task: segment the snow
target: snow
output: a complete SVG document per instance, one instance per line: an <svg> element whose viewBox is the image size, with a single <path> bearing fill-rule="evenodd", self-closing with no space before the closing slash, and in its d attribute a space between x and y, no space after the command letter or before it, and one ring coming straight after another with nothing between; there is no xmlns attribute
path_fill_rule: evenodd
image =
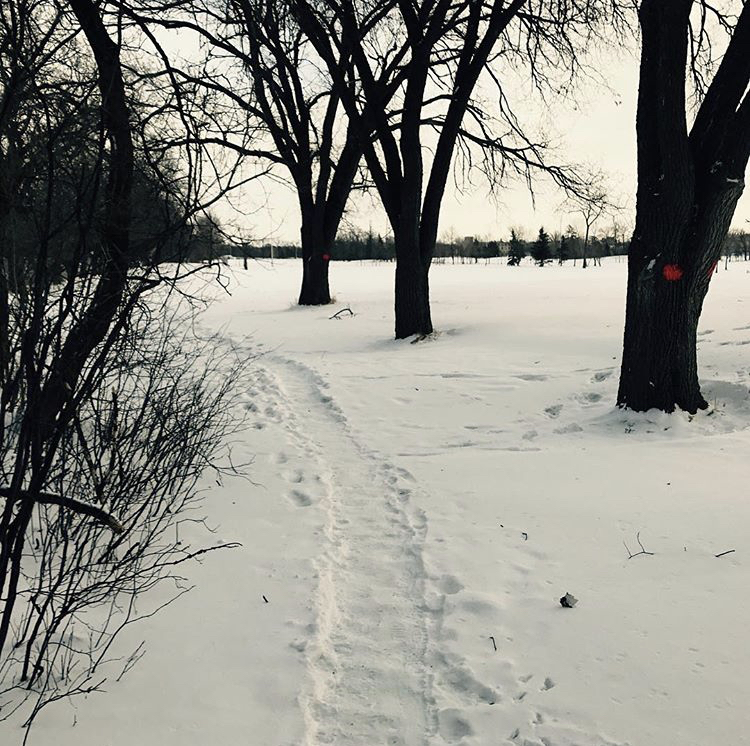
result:
<svg viewBox="0 0 750 746"><path fill-rule="evenodd" d="M750 301L748 264L734 263L714 277L700 329L699 356L710 410L697 416L625 413L614 408L622 332L626 264L612 258L600 268L437 264L431 272L435 336L417 344L392 341L392 264L333 264L334 306L302 309L293 305L301 266L295 261L235 266L228 295L219 294L202 323L225 334L255 360L239 386L248 427L233 449L236 462L249 461L248 476L211 485L204 507L216 535L191 534L191 542L240 541L242 548L214 553L184 571L193 590L131 631L119 646L124 657L144 638L148 653L121 682L108 681L105 694L57 703L43 712L28 743L43 746L191 746L243 744L270 746L421 744L575 746L748 743L750 646L747 472L750 415L747 306ZM3 723L2 744L20 742L10 724ZM566 592L579 599L572 610L559 605ZM328 319L346 305L356 315ZM144 613L160 600L143 599Z"/></svg>

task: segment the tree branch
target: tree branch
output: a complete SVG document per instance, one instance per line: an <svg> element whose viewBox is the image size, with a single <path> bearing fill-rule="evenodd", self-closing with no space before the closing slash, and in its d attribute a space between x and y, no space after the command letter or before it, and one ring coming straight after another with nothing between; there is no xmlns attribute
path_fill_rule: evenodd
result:
<svg viewBox="0 0 750 746"><path fill-rule="evenodd" d="M122 533L124 528L116 518L99 507L74 499L50 493L40 492L33 496L26 491L21 491L15 494L9 488L0 488L0 497L8 499L20 498L24 499L33 498L35 503L47 505L56 505L67 508L76 513L89 516L106 525L115 533Z"/></svg>

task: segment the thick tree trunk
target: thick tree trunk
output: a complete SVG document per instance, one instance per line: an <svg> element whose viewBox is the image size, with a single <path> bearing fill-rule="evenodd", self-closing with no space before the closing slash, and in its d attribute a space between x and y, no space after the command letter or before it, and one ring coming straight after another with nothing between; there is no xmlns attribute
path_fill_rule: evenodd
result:
<svg viewBox="0 0 750 746"><path fill-rule="evenodd" d="M329 268L333 239L328 240L324 235L322 227L323 222L320 216L308 215L303 215L301 234L301 239L303 270L302 284L298 301L299 305L312 306L325 305L331 302L329 283Z"/></svg>
<svg viewBox="0 0 750 746"><path fill-rule="evenodd" d="M705 298L743 186L719 177L720 186L704 183L698 192L712 196L710 200L684 210L666 213L651 223L648 229L637 227L629 251L626 317L618 406L640 411L656 408L670 413L677 408L693 413L708 406L700 391L697 365L697 327ZM676 222L689 225L688 230L678 230L668 235L669 216L682 215ZM686 216L690 214L697 216L693 225Z"/></svg>
<svg viewBox="0 0 750 746"><path fill-rule="evenodd" d="M430 311L429 290L429 263L422 261L416 246L407 252L402 245L400 251L397 238L397 257L395 277L395 339L402 339L415 335L421 336L431 334L433 330Z"/></svg>
<svg viewBox="0 0 750 746"><path fill-rule="evenodd" d="M637 125L638 147L638 188L635 232L629 250L626 320L618 405L641 411L656 408L670 413L678 407L692 413L707 406L699 388L696 345L697 326L706 293L742 191L750 144L744 119L750 111L750 104L742 101L750 74L750 60L746 52L750 31L750 4L745 7L728 48L688 135L685 96L685 74L688 58L688 26L692 3L688 0L642 0L639 14L642 33L642 46Z"/></svg>
<svg viewBox="0 0 750 746"><path fill-rule="evenodd" d="M671 413L677 407L692 413L707 406L700 390L697 367L697 326L704 296L708 286L708 278L703 282L680 275L680 268L653 260L646 264L630 255L626 315L622 365L617 405L639 411L655 408Z"/></svg>
<svg viewBox="0 0 750 746"><path fill-rule="evenodd" d="M329 283L329 263L330 255L319 251L303 252L303 275L299 301L299 305L312 306L325 305L331 302Z"/></svg>

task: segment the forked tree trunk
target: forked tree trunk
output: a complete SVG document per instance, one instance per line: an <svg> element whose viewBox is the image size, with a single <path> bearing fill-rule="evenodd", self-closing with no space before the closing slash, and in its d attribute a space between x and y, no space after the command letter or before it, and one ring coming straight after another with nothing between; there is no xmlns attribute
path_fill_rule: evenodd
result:
<svg viewBox="0 0 750 746"><path fill-rule="evenodd" d="M691 0L642 0L639 12L642 40L637 126L638 146L638 189L635 231L629 252L626 318L618 405L640 411L656 408L670 413L677 407L692 413L707 406L699 385L696 345L697 326L706 293L744 185L744 174L750 153L750 99L746 94L750 73L750 4L746 4L739 16L729 44L688 133L685 94Z"/></svg>
<svg viewBox="0 0 750 746"><path fill-rule="evenodd" d="M677 244L670 246L666 236L668 215L657 216L662 224L653 230L637 229L629 250L626 316L618 405L639 411L656 408L669 413L679 408L691 413L708 407L700 389L697 358L697 328L703 306L737 202L742 192L742 185L720 177L716 181L724 184L704 185L697 193L711 196L709 202L695 203L689 211L680 211L688 224L687 214L696 215L695 222L688 231L676 229ZM653 252L649 247L660 246L662 251Z"/></svg>

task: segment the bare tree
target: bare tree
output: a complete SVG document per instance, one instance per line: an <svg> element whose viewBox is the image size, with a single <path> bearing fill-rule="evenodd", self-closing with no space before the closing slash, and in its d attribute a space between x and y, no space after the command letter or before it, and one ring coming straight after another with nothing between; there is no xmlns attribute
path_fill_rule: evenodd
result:
<svg viewBox="0 0 750 746"><path fill-rule="evenodd" d="M184 81L220 95L230 116L213 119L215 130L206 140L247 157L262 160L286 171L297 196L300 211L303 272L299 301L300 305L317 305L330 303L329 268L334 252L334 241L357 173L362 154L358 136L343 118L340 96L333 90L328 73L306 36L299 30L289 0L208 0L165 3L136 1L120 3L124 13L142 26L186 30L204 42L205 58L202 62L179 61L170 53L171 72ZM345 68L347 51L341 50L337 66Z"/></svg>
<svg viewBox="0 0 750 746"><path fill-rule="evenodd" d="M638 186L635 229L629 252L627 303L622 366L617 404L640 411L655 408L670 412L677 407L693 413L708 406L699 389L696 350L697 326L706 294L744 184L744 177L750 151L750 53L750 3L734 2L727 4L736 15L724 14L707 2L688 0L642 0L639 12L642 42L637 124L638 156ZM700 52L709 48L715 33L728 33L727 49L716 66L700 67ZM689 69L696 70L697 92L700 102L691 128L687 125L686 84Z"/></svg>
<svg viewBox="0 0 750 746"><path fill-rule="evenodd" d="M508 170L529 178L534 169L545 171L563 185L573 185L568 173L545 163L544 145L529 138L511 110L498 70L491 64L499 54L524 66L539 86L546 85L545 66L576 70L576 44L589 37L611 7L608 3L571 3L548 0L474 1L425 0L418 2L388 0L294 1L299 23L326 64L348 116L358 132L368 134L359 141L371 175L393 230L397 258L395 290L396 338L428 334L432 331L428 275L435 247L443 196L458 144L466 166L476 163L470 152L485 153L475 159L495 184ZM493 87L497 98L496 112L472 98L480 78ZM426 165L423 132L428 128L438 133L430 161ZM352 60L344 69L341 60Z"/></svg>
<svg viewBox="0 0 750 746"><path fill-rule="evenodd" d="M199 354L182 348L164 318L146 300L162 288L180 293L178 281L197 271L181 263L185 231L235 175L195 147L176 149L154 136L180 129L193 132L190 103L178 88L154 86L161 78L148 69L138 76L130 61L123 61L124 29L104 25L102 5L86 0L60 5L42 0L13 0L0 6L0 324L0 660L2 689L23 686L39 695L27 724L49 699L97 686L91 677L106 655L119 628L135 618L128 600L151 587L195 551L165 538L179 519L181 508L195 498L195 479L215 453L229 426L227 388ZM132 207L149 199L158 203L136 227ZM84 618L84 612L98 606L107 610L103 617ZM83 626L88 643L73 642L71 635Z"/></svg>
<svg viewBox="0 0 750 746"><path fill-rule="evenodd" d="M569 210L580 217L583 222L584 230L582 249L582 268L588 268L588 252L592 229L601 218L614 209L607 192L603 186L601 176L597 176L591 180L585 189L568 195L565 205Z"/></svg>

